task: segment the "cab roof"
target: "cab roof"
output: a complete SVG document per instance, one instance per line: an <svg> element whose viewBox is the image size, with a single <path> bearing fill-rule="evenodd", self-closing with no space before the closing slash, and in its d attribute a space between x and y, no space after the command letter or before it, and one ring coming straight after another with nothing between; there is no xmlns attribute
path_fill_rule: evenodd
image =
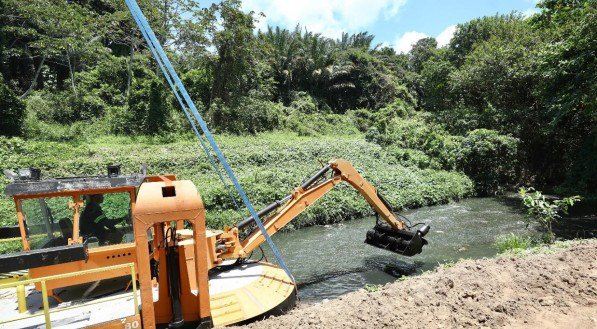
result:
<svg viewBox="0 0 597 329"><path fill-rule="evenodd" d="M132 175L126 176L97 176L75 177L56 178L41 180L16 180L6 186L4 193L8 196L22 196L46 194L57 194L65 192L70 192L96 190L127 187L139 187L145 179L145 175Z"/></svg>

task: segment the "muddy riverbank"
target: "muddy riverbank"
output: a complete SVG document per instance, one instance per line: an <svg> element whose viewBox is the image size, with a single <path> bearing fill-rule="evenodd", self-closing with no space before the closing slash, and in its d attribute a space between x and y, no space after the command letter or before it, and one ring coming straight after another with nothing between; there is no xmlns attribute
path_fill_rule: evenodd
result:
<svg viewBox="0 0 597 329"><path fill-rule="evenodd" d="M286 315L250 324L247 328L391 328L399 327L414 328L494 328L499 327L522 328L597 328L597 239L573 242L567 247L524 256L506 256L490 259L460 261L450 268L442 267L429 273L388 284L373 293L362 290L344 295L336 299L313 304L302 304Z"/></svg>

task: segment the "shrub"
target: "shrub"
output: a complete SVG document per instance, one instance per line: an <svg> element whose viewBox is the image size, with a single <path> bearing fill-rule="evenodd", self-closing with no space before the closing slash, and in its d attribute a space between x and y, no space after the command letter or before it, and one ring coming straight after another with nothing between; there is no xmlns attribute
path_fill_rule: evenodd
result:
<svg viewBox="0 0 597 329"><path fill-rule="evenodd" d="M198 68L190 70L183 75L182 80L192 99L196 102L201 101L204 105L208 103L210 96L210 92L213 78L211 72L203 68Z"/></svg>
<svg viewBox="0 0 597 329"><path fill-rule="evenodd" d="M380 118L379 114L375 116L377 120L375 127L381 135L379 137L378 144L385 146L393 144L403 148L409 148L423 150L427 137L436 129L425 122L423 118L419 116L411 118L401 118L391 114L389 119L385 118Z"/></svg>
<svg viewBox="0 0 597 329"><path fill-rule="evenodd" d="M536 191L532 188L521 188L518 193L522 198L524 206L527 208L527 217L528 222L533 222L537 223L545 230L544 241L551 244L556 239L552 229L552 224L561 218L560 213L567 214L568 208L581 200L579 196L566 197L562 199L557 199L550 201L539 191Z"/></svg>
<svg viewBox="0 0 597 329"><path fill-rule="evenodd" d="M20 238L18 239L14 239L0 240L0 254L4 254L22 251L23 248L22 243Z"/></svg>
<svg viewBox="0 0 597 329"><path fill-rule="evenodd" d="M136 130L136 125L133 111L128 111L128 108L125 106L114 106L107 108L105 120L109 130L111 134L122 135L131 135L135 134Z"/></svg>
<svg viewBox="0 0 597 329"><path fill-rule="evenodd" d="M318 106L316 101L308 93L304 92L298 92L293 95L293 99L289 106L290 108L304 114L312 114L318 112Z"/></svg>
<svg viewBox="0 0 597 329"><path fill-rule="evenodd" d="M369 128L366 134L366 140L379 144L389 149L398 159L407 161L415 157L419 160L419 164L425 168L429 167L439 169L454 170L458 157L458 152L461 146L461 137L457 136L451 136L439 125L426 122L426 117L419 115L403 118L399 115L408 115L408 112L390 112L391 106L375 114L376 121L374 127ZM410 149L407 154L402 151L396 151ZM386 118L382 118L385 114Z"/></svg>
<svg viewBox="0 0 597 329"><path fill-rule="evenodd" d="M510 136L502 135L495 131L484 129L477 129L468 133L466 137L462 140L461 147L458 158L458 168L474 180L476 192L481 195L487 195L498 192L506 185L511 184L516 177L516 160L518 140Z"/></svg>
<svg viewBox="0 0 597 329"><path fill-rule="evenodd" d="M281 124L284 112L281 104L269 101L250 98L251 97L243 97L237 105L225 106L218 102L213 102L209 112L212 125L216 131L238 134L255 134L260 132L271 131L279 128Z"/></svg>
<svg viewBox="0 0 597 329"><path fill-rule="evenodd" d="M4 80L0 74L0 118L1 116L0 125L0 135L7 136L16 136L21 135L23 126L23 121L25 113L25 106L15 93L10 89L8 85L4 83Z"/></svg>
<svg viewBox="0 0 597 329"><path fill-rule="evenodd" d="M61 142L66 142L78 140L84 136L82 130L83 124L79 122L68 125L44 122L28 116L25 121L25 137L33 140ZM96 135L95 131L92 135Z"/></svg>
<svg viewBox="0 0 597 329"><path fill-rule="evenodd" d="M407 106L405 102L401 99L397 99L385 107L380 109L374 113L375 126L381 131L384 132L388 132L392 131L393 126L399 118L404 118L409 116L412 112L412 107Z"/></svg>
<svg viewBox="0 0 597 329"><path fill-rule="evenodd" d="M36 92L32 92L25 100L26 109L27 115L31 117L36 120L55 121L53 118L55 114L53 112L56 106L51 98L51 94L44 91L38 91Z"/></svg>
<svg viewBox="0 0 597 329"><path fill-rule="evenodd" d="M131 132L139 134L155 135L162 134L168 130L169 121L171 109L170 104L167 99L167 89L157 77L149 79L137 80L133 83L131 93L128 104L128 115L124 116L126 122L122 122L129 127Z"/></svg>
<svg viewBox="0 0 597 329"><path fill-rule="evenodd" d="M392 145L387 148L386 150L390 156L393 156L397 160L399 164L410 167L411 166L417 167L423 169L429 168L436 169L441 169L441 165L434 159L430 157L422 151L413 149L405 149Z"/></svg>
<svg viewBox="0 0 597 329"><path fill-rule="evenodd" d="M358 135L359 132L350 116L335 114L322 114L318 113L314 114L305 114L296 112L288 116L285 121L285 127L301 136L332 135Z"/></svg>
<svg viewBox="0 0 597 329"><path fill-rule="evenodd" d="M446 170L453 170L457 168L457 163L463 137L448 135L443 131L439 130L431 133L428 138L424 146L425 153L430 157L439 163L439 168Z"/></svg>
<svg viewBox="0 0 597 329"><path fill-rule="evenodd" d="M364 133L368 131L369 129L373 128L376 120L376 115L371 111L367 109L358 109L352 110L347 111L345 115L350 117L353 122L355 126L359 131Z"/></svg>
<svg viewBox="0 0 597 329"><path fill-rule="evenodd" d="M84 94L77 97L72 96L69 98L69 102L68 106L73 109L76 117L75 121L82 121L96 119L104 116L106 105L102 99L97 95L92 93L88 94Z"/></svg>

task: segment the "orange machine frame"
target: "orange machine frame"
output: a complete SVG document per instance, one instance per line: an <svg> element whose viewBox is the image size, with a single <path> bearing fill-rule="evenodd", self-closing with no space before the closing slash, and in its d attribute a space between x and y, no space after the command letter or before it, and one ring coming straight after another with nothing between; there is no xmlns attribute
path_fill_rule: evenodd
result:
<svg viewBox="0 0 597 329"><path fill-rule="evenodd" d="M175 181L165 180L161 182L145 183L140 187L138 197L140 201L133 212L136 247L136 257L141 294L143 327L154 329L157 323L167 323L172 319L171 298L168 292L168 280L167 275L161 275L157 281L151 277L150 264L150 254L148 248L148 230L152 229L155 234L153 241L153 258L158 261L161 273L166 273L166 261L165 250L160 244L174 245L174 241L164 238L164 232L174 221L179 229L184 226L184 222L190 223L192 227L192 237L188 241L193 242L188 245L183 244L177 245L180 251L178 260L180 271L181 297L182 313L185 321L198 321L207 327L211 327L211 313L208 283L208 262L205 220L205 212L201 198L192 182L188 181ZM152 287L159 282L159 301L153 302ZM193 294L193 290L197 290L197 295Z"/></svg>
<svg viewBox="0 0 597 329"><path fill-rule="evenodd" d="M55 197L72 197L73 201L69 205L73 210L73 233L67 244L77 244L84 243L79 235L80 210L83 205L82 196L93 194L101 194L125 192L130 195L130 208L134 211L136 204L136 186L126 186L124 187L86 189L22 195L14 195L14 199L22 244L25 251L30 250L25 224L25 219L22 208L21 201L28 199ZM80 261L29 269L29 273L32 278L36 278L58 274L135 262L135 242L110 245L88 249L88 260ZM54 280L47 283L47 289L53 297L60 299L52 293L53 289L122 276L129 274L126 269L122 269L78 276L65 279ZM147 176L143 182L150 182L176 179L175 175L166 175L162 176Z"/></svg>
<svg viewBox="0 0 597 329"><path fill-rule="evenodd" d="M123 243L119 244L88 249L88 260L74 262L29 269L30 277L35 278L58 274L62 273L66 273L133 262L135 243ZM30 246L26 236L25 221L21 204L23 200L30 199L52 197L72 197L73 201L69 205L73 210L73 228L72 237L68 241L68 245L84 243L79 235L79 228L80 210L83 205L82 196L92 194L102 194L124 192L129 194L131 203L131 208L134 208L136 201L135 187L131 186L127 187L93 189L14 196L22 242L24 250L30 250ZM115 277L123 276L128 273L126 269L95 273L51 281L46 284L49 291L58 288Z"/></svg>
<svg viewBox="0 0 597 329"><path fill-rule="evenodd" d="M343 181L348 183L356 189L385 221L393 228L397 230L405 229L405 223L398 219L391 210L378 195L375 187L368 183L348 161L339 159L328 162L334 174L332 177L312 188L306 189L299 187L294 190L291 199L280 206L278 211L264 219L264 225L269 235L273 235L312 204L329 192L338 184ZM238 227L227 227L222 231L211 231L205 238L207 245L207 269L219 266L226 259L244 258L265 241L260 230L253 230L245 240L240 240ZM49 274L64 273L131 262L136 261L136 242L101 247L89 249L89 260L48 266L30 270L32 277L41 277ZM73 227L73 237L68 244L83 243L78 235L79 219L79 210L82 204L81 195L120 192L129 192L133 214L137 205L134 186L129 187L94 189L40 194L14 197L24 249L29 251L20 200L42 197L71 196L75 199L72 205L74 210ZM59 280L55 281L47 289L51 289L125 275L126 273L116 273L106 272L99 275L78 277L74 280L63 281ZM172 175L148 176L140 186L153 182L176 182L176 177ZM219 244L220 248L215 247Z"/></svg>

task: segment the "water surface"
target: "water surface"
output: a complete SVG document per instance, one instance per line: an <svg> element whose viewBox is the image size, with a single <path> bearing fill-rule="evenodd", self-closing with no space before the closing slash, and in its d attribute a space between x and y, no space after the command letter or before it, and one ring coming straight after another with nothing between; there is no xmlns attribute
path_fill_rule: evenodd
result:
<svg viewBox="0 0 597 329"><path fill-rule="evenodd" d="M528 233L523 220L523 214L518 206L519 201L505 198L474 198L444 205L423 208L402 212L412 223L425 222L431 226L431 231L426 237L429 242L421 254L413 257L404 257L363 243L366 231L374 226L375 218L371 217L348 221L340 224L324 226L316 226L277 234L273 238L299 285L299 296L303 302L314 302L338 297L343 294L363 288L367 284L383 284L393 281L404 272L413 275L435 268L441 263L453 262L463 258L480 258L494 256L497 252L493 244L496 238L511 233Z"/></svg>

